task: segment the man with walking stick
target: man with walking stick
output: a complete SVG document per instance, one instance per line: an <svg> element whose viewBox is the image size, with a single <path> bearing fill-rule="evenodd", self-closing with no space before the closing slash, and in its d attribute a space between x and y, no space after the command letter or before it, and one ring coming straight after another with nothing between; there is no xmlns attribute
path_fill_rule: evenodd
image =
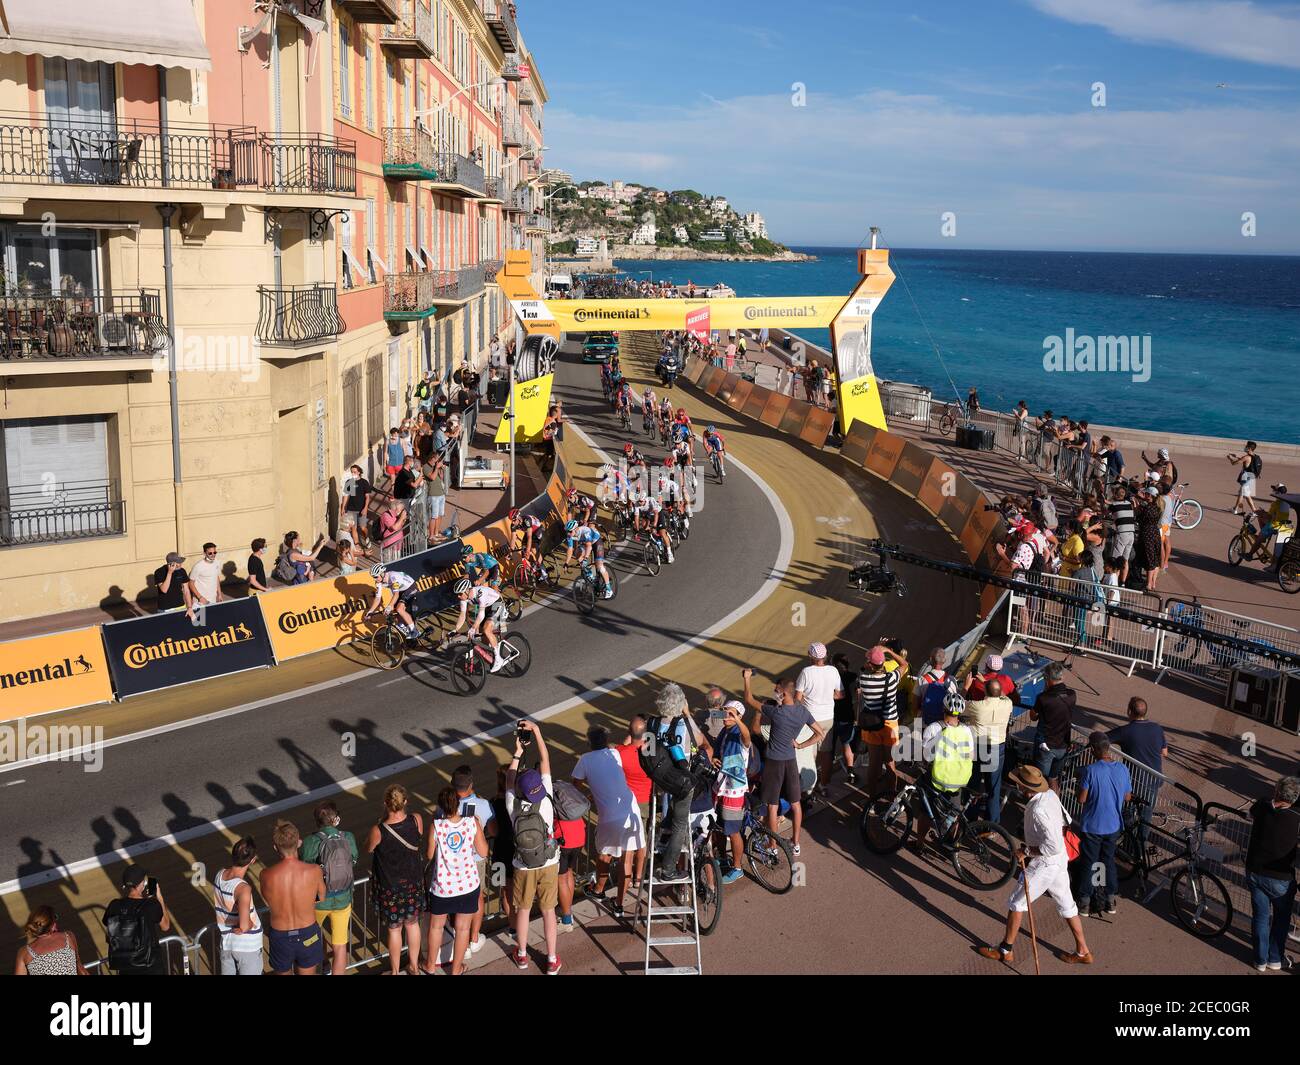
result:
<svg viewBox="0 0 1300 1065"><path fill-rule="evenodd" d="M1056 904L1060 915L1068 924L1075 940L1075 951L1058 955L1061 961L1070 964L1091 964L1094 959L1087 945L1068 875L1068 857L1064 835L1067 815L1059 799L1039 769L1032 765L1022 765L1007 775L1007 780L1029 796L1024 812L1024 848L1017 853L1023 872L1010 899L1003 941L997 946L980 946L977 951L984 957L1010 964L1014 962L1013 947L1025 913L1036 898L1048 894ZM1031 912L1030 921L1036 958L1036 940Z"/></svg>

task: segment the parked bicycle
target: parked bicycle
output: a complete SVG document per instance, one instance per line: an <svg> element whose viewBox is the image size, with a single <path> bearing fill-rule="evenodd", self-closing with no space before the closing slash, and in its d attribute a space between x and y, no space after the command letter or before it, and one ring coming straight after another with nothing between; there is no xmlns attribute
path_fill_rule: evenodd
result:
<svg viewBox="0 0 1300 1065"><path fill-rule="evenodd" d="M1124 827L1117 847L1116 866L1119 879L1124 882L1138 876L1145 889L1153 872L1171 865L1180 866L1169 882L1172 909L1179 923L1192 934L1202 938L1212 938L1221 934L1231 925L1234 912L1226 887L1220 879L1201 866L1212 858L1204 844L1204 831L1216 821L1212 815L1202 815L1201 820L1181 818L1163 811L1153 811L1149 830L1144 833L1140 812L1149 803L1135 797L1125 808ZM1160 832L1177 842L1178 849L1164 858L1156 859L1156 849L1149 838L1152 830ZM1147 838L1146 846L1141 845L1144 834Z"/></svg>
<svg viewBox="0 0 1300 1065"><path fill-rule="evenodd" d="M793 846L787 839L774 833L760 820L755 816L748 800L742 825L743 850L749 873L763 888L774 894L785 894L792 889L794 880L793 865Z"/></svg>
<svg viewBox="0 0 1300 1065"><path fill-rule="evenodd" d="M951 434L959 423L964 424L966 420L966 416L962 407L955 403L950 402L943 407L939 420L939 428L942 434L946 436Z"/></svg>
<svg viewBox="0 0 1300 1065"><path fill-rule="evenodd" d="M1174 501L1173 521L1178 528L1185 531L1195 529L1203 519L1203 505L1196 499L1185 496L1184 492L1189 486L1189 482L1180 483L1173 491Z"/></svg>

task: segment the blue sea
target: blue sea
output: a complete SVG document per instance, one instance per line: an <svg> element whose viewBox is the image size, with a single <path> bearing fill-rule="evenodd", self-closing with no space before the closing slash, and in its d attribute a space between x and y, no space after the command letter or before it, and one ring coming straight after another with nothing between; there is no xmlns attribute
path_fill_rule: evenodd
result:
<svg viewBox="0 0 1300 1065"><path fill-rule="evenodd" d="M897 278L878 311L873 327L873 361L878 377L923 384L945 399L977 385L984 406L1009 410L1022 398L1036 414L1047 408L1099 424L1300 444L1300 257L891 249L890 261ZM667 262L619 260L619 269L700 285L725 282L741 296L849 294L857 278L855 248L797 248L819 257L812 263ZM1150 336L1150 378L1145 383L1116 372L1049 372L1044 365L1045 340L1073 328L1075 336ZM807 340L829 348L828 330L801 331Z"/></svg>

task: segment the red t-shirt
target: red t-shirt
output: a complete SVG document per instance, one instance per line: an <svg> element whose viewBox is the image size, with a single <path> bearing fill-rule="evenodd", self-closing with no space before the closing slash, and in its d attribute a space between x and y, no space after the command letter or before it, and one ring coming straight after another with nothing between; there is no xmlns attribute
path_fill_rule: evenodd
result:
<svg viewBox="0 0 1300 1065"><path fill-rule="evenodd" d="M985 680L996 679L1000 681L1003 696L1015 701L1015 686L1011 678L1004 674L998 673L976 675L967 694L968 699L977 700L985 698Z"/></svg>
<svg viewBox="0 0 1300 1065"><path fill-rule="evenodd" d="M561 849L575 849L584 847L586 843L586 822L582 819L567 821L557 819L554 823L554 836L560 843Z"/></svg>
<svg viewBox="0 0 1300 1065"><path fill-rule="evenodd" d="M622 762L624 774L628 785L638 803L648 803L651 797L652 783L642 768L639 759L639 747L635 744L624 744L615 748Z"/></svg>

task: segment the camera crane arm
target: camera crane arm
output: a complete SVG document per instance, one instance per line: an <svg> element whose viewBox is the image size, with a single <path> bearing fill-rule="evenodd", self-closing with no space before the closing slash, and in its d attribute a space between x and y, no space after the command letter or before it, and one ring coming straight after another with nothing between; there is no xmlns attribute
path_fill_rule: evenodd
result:
<svg viewBox="0 0 1300 1065"><path fill-rule="evenodd" d="M878 539L869 542L867 547L878 555L881 568L887 571L889 559L945 573L949 575L1030 595L1035 598L1092 611L1098 601L1092 598L1035 585L965 563L954 563L932 558L896 544L890 544ZM1118 605L1105 604L1106 616L1132 621L1159 630L1196 639L1210 645L1224 647L1236 652L1265 659L1288 668L1300 668L1300 652L1289 651L1257 640L1233 636L1213 631L1203 626L1171 618L1165 615Z"/></svg>

